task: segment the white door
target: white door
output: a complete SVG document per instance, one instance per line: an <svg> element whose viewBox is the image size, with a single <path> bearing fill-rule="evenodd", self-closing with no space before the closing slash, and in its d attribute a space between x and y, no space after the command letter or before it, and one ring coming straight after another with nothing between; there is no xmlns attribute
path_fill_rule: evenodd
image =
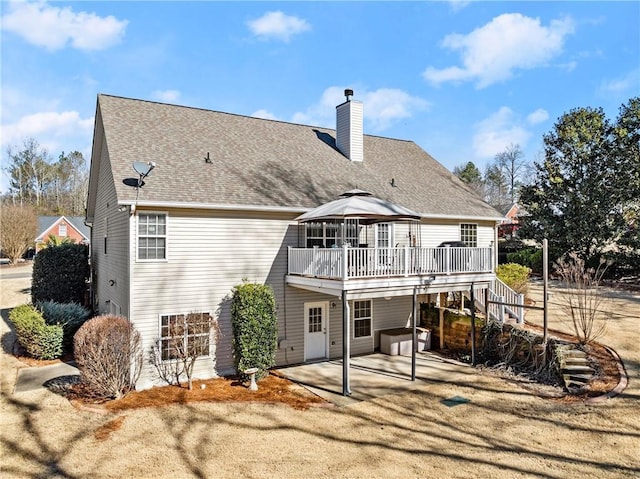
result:
<svg viewBox="0 0 640 479"><path fill-rule="evenodd" d="M328 322L327 319L328 303L324 302L316 302L312 303L305 303L305 360L323 358L327 357L327 326Z"/></svg>
<svg viewBox="0 0 640 479"><path fill-rule="evenodd" d="M393 245L392 230L390 223L378 223L376 226L376 247L378 250L378 268L385 268L390 265L392 256L390 250Z"/></svg>

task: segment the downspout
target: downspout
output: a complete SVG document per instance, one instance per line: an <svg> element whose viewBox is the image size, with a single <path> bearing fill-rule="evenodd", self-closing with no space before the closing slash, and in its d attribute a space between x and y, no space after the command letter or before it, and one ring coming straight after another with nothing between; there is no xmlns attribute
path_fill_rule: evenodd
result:
<svg viewBox="0 0 640 479"><path fill-rule="evenodd" d="M350 363L350 316L347 291L343 289L342 294L343 334L343 377L342 381L343 385L343 396L350 396L351 394L349 373Z"/></svg>

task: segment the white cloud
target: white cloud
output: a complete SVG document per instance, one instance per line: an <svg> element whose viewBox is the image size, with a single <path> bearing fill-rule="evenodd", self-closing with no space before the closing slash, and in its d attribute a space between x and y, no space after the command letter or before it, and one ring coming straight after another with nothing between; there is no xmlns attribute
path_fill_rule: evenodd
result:
<svg viewBox="0 0 640 479"><path fill-rule="evenodd" d="M250 116L257 118L273 120L278 120L278 118L272 113L267 110L263 109L259 109L251 114Z"/></svg>
<svg viewBox="0 0 640 479"><path fill-rule="evenodd" d="M523 149L532 134L520 125L515 113L510 108L503 106L498 111L474 125L473 148L476 156L482 158L491 158L503 151L511 144L519 144Z"/></svg>
<svg viewBox="0 0 640 479"><path fill-rule="evenodd" d="M601 93L615 93L634 92L640 91L640 68L631 71L625 75L611 80L603 81L600 86Z"/></svg>
<svg viewBox="0 0 640 479"><path fill-rule="evenodd" d="M262 17L246 23L253 34L262 39L268 39L273 38L288 42L293 35L311 30L311 26L306 20L293 16L289 16L280 11L266 12Z"/></svg>
<svg viewBox="0 0 640 479"><path fill-rule="evenodd" d="M172 89L166 90L155 90L152 94L152 98L158 101L169 103L176 103L180 99L181 93L180 91Z"/></svg>
<svg viewBox="0 0 640 479"><path fill-rule="evenodd" d="M412 117L416 112L429 109L430 105L426 100L412 96L400 89L382 88L374 91L357 91L353 99L363 101L364 111L364 121L373 131L378 132L385 130L402 119ZM293 121L297 123L309 124L331 128L335 128L335 107L345 101L343 87L333 86L326 89L318 102L310 106L303 112L294 113Z"/></svg>
<svg viewBox="0 0 640 479"><path fill-rule="evenodd" d="M551 21L548 27L542 26L539 18L531 18L517 13L500 15L490 22L466 35L456 33L448 35L442 40L442 47L459 52L462 60L462 66L455 66L439 69L429 66L423 73L423 78L436 85L448 81L476 81L476 88L482 88L509 78L518 70L529 69L546 65L550 60L561 53L565 37L574 32L574 23L572 19L566 18Z"/></svg>
<svg viewBox="0 0 640 479"><path fill-rule="evenodd" d="M472 1L460 0L449 0L449 4L451 9L453 12L457 12L467 7L471 2Z"/></svg>
<svg viewBox="0 0 640 479"><path fill-rule="evenodd" d="M63 112L41 112L24 116L14 123L2 125L2 146L4 150L8 146L19 144L26 138L33 137L43 146L47 147L50 151L54 151L58 141L67 137L82 134L90 136L94 125L94 117L82 118L77 111L65 111Z"/></svg>
<svg viewBox="0 0 640 479"><path fill-rule="evenodd" d="M9 13L4 14L1 20L3 30L12 32L22 37L28 42L52 51L62 49L70 43L72 47L82 50L100 50L108 48L120 42L125 32L128 21L124 20L119 20L112 16L100 17L94 13L80 12L76 13L69 7L62 8L51 6L42 0L37 2L15 2L9 3Z"/></svg>
<svg viewBox="0 0 640 479"><path fill-rule="evenodd" d="M549 116L548 112L544 109L538 108L527 116L527 122L532 125L538 124L543 122L547 120Z"/></svg>

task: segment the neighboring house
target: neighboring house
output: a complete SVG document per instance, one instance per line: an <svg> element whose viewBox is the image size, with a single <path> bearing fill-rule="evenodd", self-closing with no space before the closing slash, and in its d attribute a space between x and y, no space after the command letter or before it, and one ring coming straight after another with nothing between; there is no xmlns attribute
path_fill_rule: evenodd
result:
<svg viewBox="0 0 640 479"><path fill-rule="evenodd" d="M504 218L498 227L498 237L507 239L515 237L520 226L519 223L519 218L524 214L517 202L512 204L497 207L496 209L504 215Z"/></svg>
<svg viewBox="0 0 640 479"><path fill-rule="evenodd" d="M99 94L97 102L86 221L91 227L94 308L102 313L120 314L129 318L141 334L145 355L160 338L167 340L167 326L178 316L193 312L210 313L219 322L220 334L216 344L210 339L207 355L197 360L195 378L234 373L230 301L233 288L245 279L272 286L277 303L279 341L276 361L279 366L372 352L380 346L380 330L410 326L416 300L423 302L439 293L487 289L495 279L497 225L504 218L414 142L363 135L363 105L354 99L337 106L337 130ZM327 220L302 223L295 218L356 188L420 214L419 221ZM157 164L141 188L136 189L139 177L132 167L133 162ZM150 387L155 383L153 366L146 364L137 387ZM444 241L464 241L469 248L437 248Z"/></svg>
<svg viewBox="0 0 640 479"><path fill-rule="evenodd" d="M38 234L35 240L35 252L36 254L46 246L47 241L53 237L62 240L66 239L79 244L89 244L90 238L90 228L84 224L85 218L81 217L49 216L40 216L38 219Z"/></svg>

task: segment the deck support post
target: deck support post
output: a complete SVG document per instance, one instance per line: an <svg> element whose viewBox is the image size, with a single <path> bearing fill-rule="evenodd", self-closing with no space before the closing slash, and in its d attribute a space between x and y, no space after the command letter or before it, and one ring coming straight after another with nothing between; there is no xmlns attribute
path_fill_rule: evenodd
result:
<svg viewBox="0 0 640 479"><path fill-rule="evenodd" d="M476 326L475 322L476 318L475 313L475 299L474 284L472 281L470 291L471 313L471 357L472 365L476 365Z"/></svg>
<svg viewBox="0 0 640 479"><path fill-rule="evenodd" d="M446 301L447 293L440 293L439 312L439 325L440 335L439 333L440 341L440 350L444 350L444 314L446 306Z"/></svg>
<svg viewBox="0 0 640 479"><path fill-rule="evenodd" d="M413 291L413 300L412 323L412 352L411 375L411 380L414 381L416 380L416 361L417 339L417 288L418 287L414 286Z"/></svg>
<svg viewBox="0 0 640 479"><path fill-rule="evenodd" d="M342 290L342 303L343 325L343 381L342 379L343 386L343 390L342 392L343 396L351 396L349 371L350 373L350 314L347 293L347 291Z"/></svg>

